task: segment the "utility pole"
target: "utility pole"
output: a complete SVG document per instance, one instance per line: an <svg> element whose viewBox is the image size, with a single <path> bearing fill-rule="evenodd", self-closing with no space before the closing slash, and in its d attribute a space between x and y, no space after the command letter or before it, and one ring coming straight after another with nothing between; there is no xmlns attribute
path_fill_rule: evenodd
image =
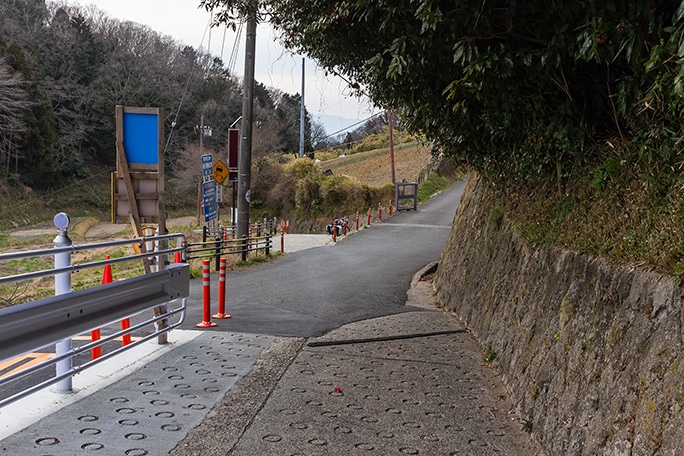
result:
<svg viewBox="0 0 684 456"><path fill-rule="evenodd" d="M200 146L199 144L200 150L200 154L203 154L203 146L204 126L204 118L202 113L201 117L200 126Z"/></svg>
<svg viewBox="0 0 684 456"><path fill-rule="evenodd" d="M302 58L302 80L301 101L300 124L300 137L299 154L299 158L303 158L304 154L304 131L305 109L304 93L305 91L305 60L306 59Z"/></svg>
<svg viewBox="0 0 684 456"><path fill-rule="evenodd" d="M392 115L390 110L388 108L387 113L389 133L390 154L391 166L391 175L392 183L394 184L396 183L395 168L394 154L393 135Z"/></svg>
<svg viewBox="0 0 684 456"><path fill-rule="evenodd" d="M241 150L239 160L238 187L238 221L237 225L238 233L238 238L247 237L249 226L250 189L251 171L252 139L253 111L253 99L255 64L256 22L256 5L254 10L247 19L245 62L242 117L242 125Z"/></svg>

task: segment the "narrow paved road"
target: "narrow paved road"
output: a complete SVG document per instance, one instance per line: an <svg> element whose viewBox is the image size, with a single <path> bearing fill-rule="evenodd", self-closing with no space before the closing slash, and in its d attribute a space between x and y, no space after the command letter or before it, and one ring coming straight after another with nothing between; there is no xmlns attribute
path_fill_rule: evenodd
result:
<svg viewBox="0 0 684 456"><path fill-rule="evenodd" d="M347 237L337 244L293 253L269 266L229 273L227 279L227 312L233 316L227 320L217 320L217 329L284 336L313 337L350 322L407 311L404 304L412 275L428 263L438 260L447 240L455 212L466 182L462 182L419 206L419 210L398 213L378 224ZM189 329L202 320L202 281L198 279L191 281L190 311L184 327ZM216 312L218 275L212 273L212 313Z"/></svg>

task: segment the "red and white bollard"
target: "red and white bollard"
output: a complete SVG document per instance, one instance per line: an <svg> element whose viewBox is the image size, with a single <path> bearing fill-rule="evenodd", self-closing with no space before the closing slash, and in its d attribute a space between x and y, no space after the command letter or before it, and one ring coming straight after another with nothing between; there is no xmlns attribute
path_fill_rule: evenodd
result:
<svg viewBox="0 0 684 456"><path fill-rule="evenodd" d="M389 216L393 215L392 214L392 199L390 199L389 202Z"/></svg>
<svg viewBox="0 0 684 456"><path fill-rule="evenodd" d="M378 205L378 209L379 221L383 220L382 219L382 213L381 204L379 201Z"/></svg>
<svg viewBox="0 0 684 456"><path fill-rule="evenodd" d="M281 253L284 253L284 226L281 222Z"/></svg>
<svg viewBox="0 0 684 456"><path fill-rule="evenodd" d="M251 250L252 245L251 241L252 237L252 227L250 224L248 234L248 250Z"/></svg>
<svg viewBox="0 0 684 456"><path fill-rule="evenodd" d="M220 259L219 282L219 292L218 313L211 317L219 319L224 319L231 318L231 316L225 313L225 305L226 283L226 259L222 258Z"/></svg>
<svg viewBox="0 0 684 456"><path fill-rule="evenodd" d="M209 268L210 260L203 260L203 321L195 325L198 327L210 327L217 326L217 323L211 321L210 312L210 275Z"/></svg>
<svg viewBox="0 0 684 456"><path fill-rule="evenodd" d="M343 234L345 237L347 233L347 217L345 215L344 219L344 223Z"/></svg>
<svg viewBox="0 0 684 456"><path fill-rule="evenodd" d="M371 208L369 208L368 213L368 223L367 223L370 227L371 221Z"/></svg>
<svg viewBox="0 0 684 456"><path fill-rule="evenodd" d="M359 211L356 211L356 229L358 232L359 228Z"/></svg>
<svg viewBox="0 0 684 456"><path fill-rule="evenodd" d="M333 220L332 228L333 236L333 242L336 242L337 240L337 220Z"/></svg>

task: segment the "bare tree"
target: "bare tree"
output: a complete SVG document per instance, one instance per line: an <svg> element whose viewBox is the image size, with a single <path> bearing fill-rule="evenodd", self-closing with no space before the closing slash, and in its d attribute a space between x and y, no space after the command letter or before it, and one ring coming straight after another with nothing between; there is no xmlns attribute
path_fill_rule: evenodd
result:
<svg viewBox="0 0 684 456"><path fill-rule="evenodd" d="M13 153L16 161L19 148L15 140L18 139L18 134L26 130L26 124L24 116L25 112L31 107L31 103L25 90L26 83L20 75L16 74L11 74L6 64L0 60L0 152L2 156L6 177L9 173L11 160Z"/></svg>

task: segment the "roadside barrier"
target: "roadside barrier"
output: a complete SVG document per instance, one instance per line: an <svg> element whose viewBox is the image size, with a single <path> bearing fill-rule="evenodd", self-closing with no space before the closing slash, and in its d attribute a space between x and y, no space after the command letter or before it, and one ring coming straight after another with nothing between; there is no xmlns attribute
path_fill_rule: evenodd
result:
<svg viewBox="0 0 684 456"><path fill-rule="evenodd" d="M203 242L206 242L209 238L236 239L238 230L236 225L223 226L221 225L213 227L204 225L203 228ZM268 233L275 235L279 224L277 218L265 219L261 222L253 223L250 224L256 234L261 235Z"/></svg>
<svg viewBox="0 0 684 456"><path fill-rule="evenodd" d="M210 312L210 275L209 268L210 260L203 260L203 321L195 325L202 328L217 326L217 323L211 321Z"/></svg>
<svg viewBox="0 0 684 456"><path fill-rule="evenodd" d="M77 252L130 245L142 245L151 240L163 245L174 238L178 246L184 239L183 234L175 234L85 245L72 245L67 232L68 219L65 214L58 214L54 220L60 231L54 241L54 248L5 254L0 255L0 262L30 258L54 256L54 268L9 276L0 278L0 285L47 277L55 276L55 296L0 309L0 363L12 360L22 355L36 352L48 346L56 346L55 356L0 378L0 390L7 385L19 386L20 391L0 401L0 408L47 386L56 385L59 392L72 392L72 376L89 367L119 354L135 346L163 335L180 325L184 321L189 285L189 268L187 264L171 265L166 269L136 277L72 292L71 278L74 273L91 268L100 268L120 263L148 259L155 255L165 256L184 250L180 247L80 264L71 264L72 254ZM119 331L78 347L72 347L72 338L132 316L140 314L143 321L125 330ZM124 347L120 347L82 364L74 365L77 355L92 353L95 348L149 326L156 327L153 332ZM51 366L55 367L55 375L44 381L31 381L27 377ZM153 309L166 308L166 310L151 318L142 317L142 313ZM167 323L173 316L179 316L179 320L171 325ZM181 305L171 309L173 303Z"/></svg>
<svg viewBox="0 0 684 456"><path fill-rule="evenodd" d="M392 199L390 199L389 202L389 216L392 216Z"/></svg>
<svg viewBox="0 0 684 456"><path fill-rule="evenodd" d="M284 248L284 227L281 223L281 233L280 231L281 237L281 252L284 253L285 253Z"/></svg>
<svg viewBox="0 0 684 456"><path fill-rule="evenodd" d="M226 286L226 259L222 258L220 260L219 285L219 291L218 310L217 314L216 314L211 317L219 319L224 319L231 318L231 316L225 313Z"/></svg>
<svg viewBox="0 0 684 456"><path fill-rule="evenodd" d="M382 221L382 209L380 201L378 204L378 213L379 221Z"/></svg>
<svg viewBox="0 0 684 456"><path fill-rule="evenodd" d="M358 232L359 228L359 211L356 211L356 229Z"/></svg>
<svg viewBox="0 0 684 456"><path fill-rule="evenodd" d="M220 270L220 259L223 255L234 254L240 254L245 262L249 252L263 250L268 256L272 247L272 236L276 234L278 224L276 219L269 221L264 218L264 222L249 225L248 232L242 239L236 238L236 227L203 227L203 237L202 242L184 244L187 248L185 261L193 259L209 259L214 258L216 271Z"/></svg>

